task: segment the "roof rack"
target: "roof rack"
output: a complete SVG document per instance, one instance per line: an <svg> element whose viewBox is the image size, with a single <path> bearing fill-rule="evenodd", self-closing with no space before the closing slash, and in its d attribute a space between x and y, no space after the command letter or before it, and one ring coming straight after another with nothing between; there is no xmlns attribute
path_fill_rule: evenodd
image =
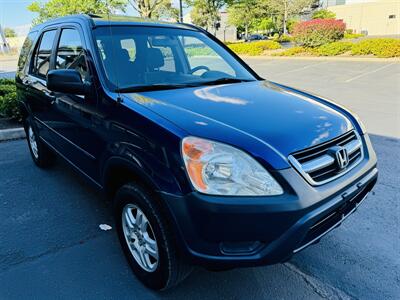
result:
<svg viewBox="0 0 400 300"><path fill-rule="evenodd" d="M90 13L87 14L87 15L92 18L102 18L102 16L96 14Z"/></svg>

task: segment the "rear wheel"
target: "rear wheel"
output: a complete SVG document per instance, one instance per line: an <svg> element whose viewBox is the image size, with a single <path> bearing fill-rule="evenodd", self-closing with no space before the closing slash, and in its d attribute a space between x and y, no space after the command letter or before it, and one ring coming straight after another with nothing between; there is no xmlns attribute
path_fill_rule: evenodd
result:
<svg viewBox="0 0 400 300"><path fill-rule="evenodd" d="M28 117L25 123L25 127L26 135L30 152L33 160L36 165L41 168L45 168L50 166L54 162L55 156L54 154L43 141L41 141L32 119Z"/></svg>
<svg viewBox="0 0 400 300"><path fill-rule="evenodd" d="M123 251L133 271L139 280L149 288L157 290L165 290L177 284L189 275L191 268L184 263L178 256L176 247L173 236L161 208L156 203L150 193L140 186L133 184L127 184L120 188L115 196L114 211L118 234Z"/></svg>

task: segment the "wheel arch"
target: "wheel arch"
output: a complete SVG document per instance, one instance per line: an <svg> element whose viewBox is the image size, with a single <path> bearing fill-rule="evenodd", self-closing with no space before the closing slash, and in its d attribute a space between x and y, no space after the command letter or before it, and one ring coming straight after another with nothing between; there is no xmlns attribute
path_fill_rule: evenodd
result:
<svg viewBox="0 0 400 300"><path fill-rule="evenodd" d="M137 164L127 159L122 157L115 156L109 158L104 165L102 175L102 185L108 197L113 197L118 189L125 184L129 182L133 182L142 186L150 192L155 192L159 191L159 188L155 181L151 179L151 177Z"/></svg>

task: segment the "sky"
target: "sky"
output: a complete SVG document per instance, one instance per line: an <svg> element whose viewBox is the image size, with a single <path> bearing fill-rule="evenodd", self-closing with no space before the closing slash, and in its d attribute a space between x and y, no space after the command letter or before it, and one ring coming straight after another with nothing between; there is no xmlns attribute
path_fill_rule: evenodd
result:
<svg viewBox="0 0 400 300"><path fill-rule="evenodd" d="M33 2L33 0L0 0L0 24L3 28L8 27L14 28L16 30L17 34L24 35L28 32L31 23L36 14L32 13L27 10L27 6ZM347 0L346 3L355 3L377 1L375 0ZM127 12L128 15L134 15L137 13L130 7ZM178 0L173 0L174 6L178 7L177 6ZM42 0L39 2L46 2L46 0ZM184 10L184 14L188 11Z"/></svg>
<svg viewBox="0 0 400 300"><path fill-rule="evenodd" d="M3 28L6 27L19 27L29 25L35 16L35 14L28 11L26 7L34 1L30 0L0 0L0 24Z"/></svg>
<svg viewBox="0 0 400 300"><path fill-rule="evenodd" d="M20 31L22 34L29 30L30 24L37 14L31 12L27 10L27 6L33 2L33 0L0 0L0 24L2 28L6 27L10 27L16 29L17 33ZM127 15L136 15L135 11L131 8L128 8ZM178 0L173 0L174 3L178 3ZM47 2L43 0L39 2Z"/></svg>

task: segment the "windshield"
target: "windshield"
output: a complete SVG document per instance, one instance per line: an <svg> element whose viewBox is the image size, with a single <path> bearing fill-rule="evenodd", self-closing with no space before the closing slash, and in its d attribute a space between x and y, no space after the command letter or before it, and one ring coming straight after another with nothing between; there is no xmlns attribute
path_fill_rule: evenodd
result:
<svg viewBox="0 0 400 300"><path fill-rule="evenodd" d="M169 28L122 26L111 26L109 27L99 27L94 30L99 53L106 76L112 89L122 92L158 89L176 88L216 83L228 83L257 80L254 76L224 49L204 34L200 32L190 30Z"/></svg>

